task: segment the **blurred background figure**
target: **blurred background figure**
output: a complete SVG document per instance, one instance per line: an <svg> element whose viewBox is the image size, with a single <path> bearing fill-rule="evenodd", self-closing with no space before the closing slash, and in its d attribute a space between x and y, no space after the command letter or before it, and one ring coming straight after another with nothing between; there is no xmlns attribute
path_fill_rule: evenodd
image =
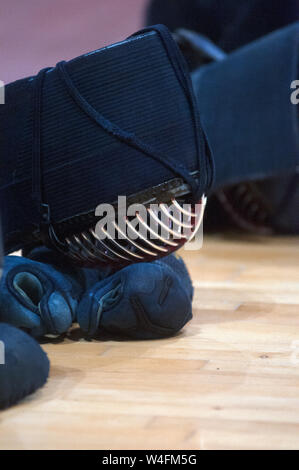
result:
<svg viewBox="0 0 299 470"><path fill-rule="evenodd" d="M185 28L197 31L208 37L227 53L269 33L299 20L299 0L224 0L149 0L146 15L146 24L163 23L172 31L178 28Z"/></svg>
<svg viewBox="0 0 299 470"><path fill-rule="evenodd" d="M297 53L298 49L299 23L291 25L299 20L299 0L226 0L150 0L147 9L146 24L163 23L173 31L183 28L194 31L212 40L220 50L229 53L239 50L228 59L231 69L215 65L208 73L200 95L198 81L204 72L197 70L193 76L193 83L198 99L203 125L205 120L210 122L210 142L216 165L216 181L218 188L214 196L209 198L205 228L220 230L235 228L262 234L276 233L299 234L298 206L299 202L299 177L298 154L298 114L294 106L289 103L290 83L299 75ZM276 31L280 47L285 43L287 53L274 51L274 44L266 50L263 38ZM194 65L194 55L187 49L184 53L190 66ZM293 121L284 128L288 137L284 137L283 124L287 122L287 115ZM283 141L293 142L293 147L282 149ZM229 151L225 152L225 135L229 136ZM238 53L244 56L244 62L238 62ZM287 30L288 26L290 43L286 45ZM283 78L284 71L288 69L291 75ZM225 108L227 120L220 111ZM257 72L259 66L264 67L263 71ZM210 92L214 85L215 94ZM285 168L278 166L284 162ZM250 59L250 47L253 53ZM276 112L281 117L275 118ZM232 62L236 59L235 68Z"/></svg>

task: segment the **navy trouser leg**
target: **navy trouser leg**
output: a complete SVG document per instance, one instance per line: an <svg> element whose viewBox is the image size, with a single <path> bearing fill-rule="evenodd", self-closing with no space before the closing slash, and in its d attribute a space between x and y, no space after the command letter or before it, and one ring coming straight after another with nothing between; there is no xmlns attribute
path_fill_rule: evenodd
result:
<svg viewBox="0 0 299 470"><path fill-rule="evenodd" d="M200 112L202 125L207 137L214 159L216 171L214 189L227 185L249 180L263 179L289 173L294 173L299 164L299 134L298 117L299 105L292 104L291 93L295 91L291 88L292 82L299 78L298 62L299 50L299 22L298 22L250 44L230 54L226 60L203 67L194 72L192 78Z"/></svg>

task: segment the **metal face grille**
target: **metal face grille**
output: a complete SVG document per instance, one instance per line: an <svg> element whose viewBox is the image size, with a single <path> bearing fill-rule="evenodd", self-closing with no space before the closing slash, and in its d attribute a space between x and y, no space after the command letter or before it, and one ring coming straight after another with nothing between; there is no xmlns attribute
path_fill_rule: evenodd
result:
<svg viewBox="0 0 299 470"><path fill-rule="evenodd" d="M138 262L149 262L167 255L178 249L195 236L202 222L206 201L205 195L197 204L191 201L189 188L181 179L177 178L127 198L125 213L119 212L117 204L113 204L115 217L109 223L102 218L91 218L91 214L80 216L80 223L84 230L73 230L76 223L68 221L67 228L63 226L52 227L49 236L52 245L61 251L75 263L81 266L94 267L101 265L112 265L116 269ZM133 214L127 211L127 206L132 204L142 206L143 210L135 210Z"/></svg>

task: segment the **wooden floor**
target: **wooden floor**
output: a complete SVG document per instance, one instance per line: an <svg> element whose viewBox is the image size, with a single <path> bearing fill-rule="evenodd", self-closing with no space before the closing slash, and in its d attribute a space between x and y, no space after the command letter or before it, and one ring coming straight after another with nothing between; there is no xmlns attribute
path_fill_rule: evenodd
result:
<svg viewBox="0 0 299 470"><path fill-rule="evenodd" d="M15 407L0 414L0 447L14 449L176 449L299 449L299 239L205 238L204 248L199 252L182 252L190 270L195 285L194 318L179 336L167 340L139 342L94 342L76 341L76 335L60 344L49 344L44 346L49 355L52 365L50 378L46 387Z"/></svg>

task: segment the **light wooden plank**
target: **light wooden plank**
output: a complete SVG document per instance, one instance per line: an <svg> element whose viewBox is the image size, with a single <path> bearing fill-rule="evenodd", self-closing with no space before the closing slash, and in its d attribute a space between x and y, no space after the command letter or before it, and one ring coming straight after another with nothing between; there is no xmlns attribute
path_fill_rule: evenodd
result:
<svg viewBox="0 0 299 470"><path fill-rule="evenodd" d="M177 337L159 341L114 341L96 342L74 341L75 335L58 344L44 344L52 363L50 379L44 388L18 405L0 414L0 449L118 449L146 448L153 449L216 449L299 449L299 357L294 348L299 345L299 238L222 237L205 237L203 249L199 252L181 251L189 268L195 286L194 319Z"/></svg>

